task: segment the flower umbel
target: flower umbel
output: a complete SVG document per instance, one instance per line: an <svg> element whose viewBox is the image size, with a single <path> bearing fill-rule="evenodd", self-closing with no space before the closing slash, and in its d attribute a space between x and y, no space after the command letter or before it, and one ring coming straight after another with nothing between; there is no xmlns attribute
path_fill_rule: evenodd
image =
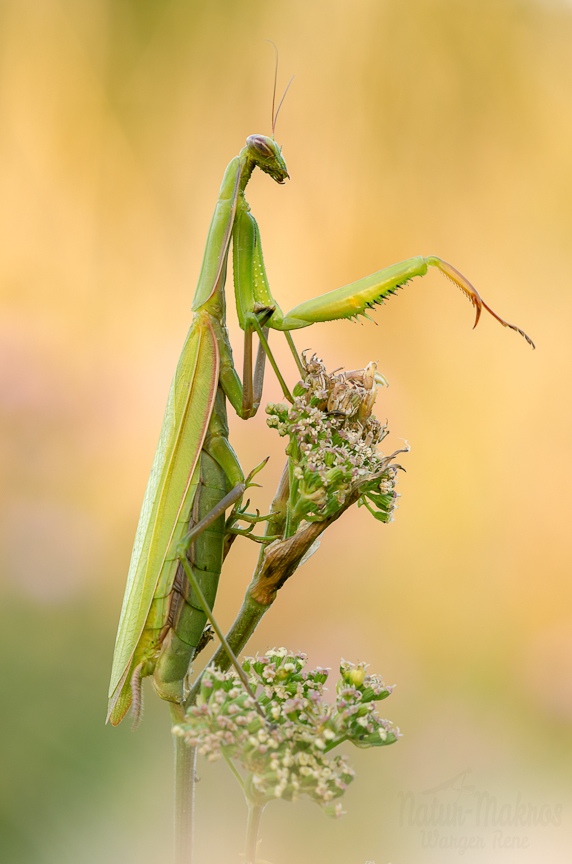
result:
<svg viewBox="0 0 572 864"><path fill-rule="evenodd" d="M366 664L353 664L343 661L340 667L341 677L336 686L336 700L334 704L324 701L324 686L330 670L319 667L310 671L305 670L306 655L281 648L268 651L263 657L245 658L243 668L250 677L250 684L267 718L266 724L254 708L253 700L246 692L234 671L207 670L203 678L200 695L183 723L174 727L173 734L182 737L211 762L221 757L237 761L246 772L243 780L245 795L259 805L277 798L295 801L303 794L320 805L328 815L341 816L343 811L339 799L355 775L345 756L327 757L329 752L345 740L364 748L393 744L400 735L399 729L377 715L374 704L390 695L393 688L385 685L380 676L366 674Z"/></svg>
<svg viewBox="0 0 572 864"><path fill-rule="evenodd" d="M361 370L328 374L323 363L315 354L307 361L304 351L302 358L305 374L294 390L294 404L268 404L268 426L277 428L280 435L290 437L287 452L290 458L290 509L291 531L303 521L322 521L333 515L353 496L359 506L365 505L377 520L391 522L398 495L395 490L397 470L402 466L391 463L396 453L384 458L376 446L388 435L387 424L382 426L372 413L378 383L384 381L373 362Z"/></svg>

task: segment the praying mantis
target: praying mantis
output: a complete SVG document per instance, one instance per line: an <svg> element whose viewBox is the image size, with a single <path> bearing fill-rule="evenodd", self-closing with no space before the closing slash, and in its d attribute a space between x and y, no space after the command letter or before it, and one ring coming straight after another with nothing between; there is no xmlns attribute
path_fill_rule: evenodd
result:
<svg viewBox="0 0 572 864"><path fill-rule="evenodd" d="M141 678L152 675L155 689L162 698L179 706L184 700L184 682L206 624L205 604L192 586L198 583L210 610L214 604L223 558L226 508L238 504L258 468L246 479L228 438L226 400L244 420L254 416L261 402L265 357L271 362L287 400L293 400L268 345L268 329L283 331L301 372L302 366L290 334L294 330L337 319L356 320L414 278L425 275L430 267L436 267L464 293L476 310L475 327L484 308L504 326L517 331L534 347L524 331L502 319L484 302L474 287L456 268L436 256L414 257L299 305L284 315L271 294L264 264L258 227L243 193L256 167L282 185L290 176L274 135L277 113L273 109L272 136L250 135L240 153L231 160L224 174L207 239L201 270L192 305L193 318L175 373L137 529L115 647L109 694L108 721L117 726L133 702L137 713ZM235 368L225 320L225 285L231 239L236 309L245 344L242 382ZM256 331L260 343L254 370L252 359L252 340ZM236 516L252 522L259 520L239 509Z"/></svg>

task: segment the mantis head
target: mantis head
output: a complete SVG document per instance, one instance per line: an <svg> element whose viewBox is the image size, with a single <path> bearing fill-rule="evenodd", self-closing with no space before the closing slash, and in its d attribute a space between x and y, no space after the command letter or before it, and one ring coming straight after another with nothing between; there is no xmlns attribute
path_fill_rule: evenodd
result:
<svg viewBox="0 0 572 864"><path fill-rule="evenodd" d="M286 164L282 156L280 147L273 138L260 134L255 134L248 137L246 141L246 147L249 156L256 165L262 170L267 173L279 184L283 184L289 176Z"/></svg>

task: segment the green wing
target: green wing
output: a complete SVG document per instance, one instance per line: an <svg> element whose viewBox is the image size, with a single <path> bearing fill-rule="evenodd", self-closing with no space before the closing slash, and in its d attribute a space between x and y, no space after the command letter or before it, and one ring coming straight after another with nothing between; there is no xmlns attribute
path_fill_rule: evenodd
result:
<svg viewBox="0 0 572 864"><path fill-rule="evenodd" d="M180 357L170 391L160 437L144 498L133 549L115 648L109 694L109 714L114 724L120 720L129 706L131 693L125 694L118 704L132 661L149 613L161 571L169 552L177 525L198 461L214 405L219 375L219 354L217 342L207 313L199 312L195 316Z"/></svg>

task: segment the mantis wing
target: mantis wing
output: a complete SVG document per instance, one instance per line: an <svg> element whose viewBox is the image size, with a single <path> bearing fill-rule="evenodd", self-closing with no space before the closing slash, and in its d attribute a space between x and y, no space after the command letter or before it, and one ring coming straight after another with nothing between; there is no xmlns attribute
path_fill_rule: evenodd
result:
<svg viewBox="0 0 572 864"><path fill-rule="evenodd" d="M134 544L115 648L109 694L109 714L114 724L119 721L129 706L132 694L122 694L135 652L147 620L161 571L165 562L198 461L212 412L219 378L219 353L217 341L207 312L200 312L195 315L180 357L170 391L160 437L144 499Z"/></svg>

